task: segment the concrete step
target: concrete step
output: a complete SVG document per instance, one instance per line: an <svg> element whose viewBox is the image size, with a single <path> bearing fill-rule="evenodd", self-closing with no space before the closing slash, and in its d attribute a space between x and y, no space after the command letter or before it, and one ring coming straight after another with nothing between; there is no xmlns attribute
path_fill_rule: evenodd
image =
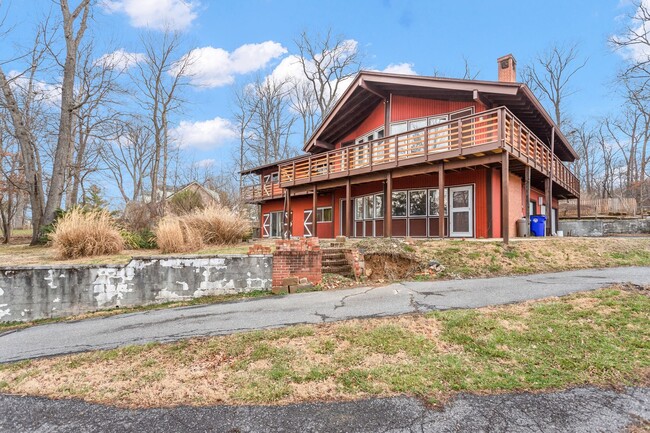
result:
<svg viewBox="0 0 650 433"><path fill-rule="evenodd" d="M345 259L345 254L341 253L324 253L322 256L323 261L328 260L334 260Z"/></svg>
<svg viewBox="0 0 650 433"><path fill-rule="evenodd" d="M322 272L325 273L337 274L345 276L351 276L352 274L352 268L348 265L346 266L342 266L322 267Z"/></svg>
<svg viewBox="0 0 650 433"><path fill-rule="evenodd" d="M345 266L349 266L349 265L348 261L344 258L343 259L333 260L322 260L322 267L330 267Z"/></svg>

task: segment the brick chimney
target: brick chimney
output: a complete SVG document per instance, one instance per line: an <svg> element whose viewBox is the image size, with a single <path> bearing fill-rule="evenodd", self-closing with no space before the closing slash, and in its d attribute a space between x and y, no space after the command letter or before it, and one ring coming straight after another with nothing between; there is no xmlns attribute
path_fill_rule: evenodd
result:
<svg viewBox="0 0 650 433"><path fill-rule="evenodd" d="M498 82L516 82L516 60L512 54L508 54L497 59L498 67Z"/></svg>

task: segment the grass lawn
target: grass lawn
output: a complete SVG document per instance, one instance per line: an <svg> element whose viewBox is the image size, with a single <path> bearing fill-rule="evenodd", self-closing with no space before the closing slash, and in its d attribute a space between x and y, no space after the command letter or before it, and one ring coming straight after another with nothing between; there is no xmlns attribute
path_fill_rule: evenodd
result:
<svg viewBox="0 0 650 433"><path fill-rule="evenodd" d="M546 238L513 240L508 246L500 242L488 241L417 241L413 246L414 251L421 262L436 260L446 268L439 273L434 277L443 279L450 278L487 277L505 275L516 275L549 272L556 272L577 269L624 266L650 266L650 237L642 238Z"/></svg>
<svg viewBox="0 0 650 433"><path fill-rule="evenodd" d="M650 374L650 288L616 286L608 289L533 302L473 310L458 310L406 316L293 327L210 338L188 340L170 344L153 344L9 364L0 366L0 388L1 392L61 398L79 398L87 401L130 407L226 404L280 404L300 401L353 399L371 396L414 395L436 404L461 391L480 393L551 390L581 385L612 386L647 384Z"/></svg>

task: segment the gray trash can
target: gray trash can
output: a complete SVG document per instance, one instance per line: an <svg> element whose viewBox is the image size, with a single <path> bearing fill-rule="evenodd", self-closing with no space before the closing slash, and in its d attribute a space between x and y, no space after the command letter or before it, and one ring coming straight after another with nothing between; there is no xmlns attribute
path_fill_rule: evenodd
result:
<svg viewBox="0 0 650 433"><path fill-rule="evenodd" d="M527 230L528 226L526 218L522 218L518 219L516 224L517 232L517 237L526 237L528 234Z"/></svg>

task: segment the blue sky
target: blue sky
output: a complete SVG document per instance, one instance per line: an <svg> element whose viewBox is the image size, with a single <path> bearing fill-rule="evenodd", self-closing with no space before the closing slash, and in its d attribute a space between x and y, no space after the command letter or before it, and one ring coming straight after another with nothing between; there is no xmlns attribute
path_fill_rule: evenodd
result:
<svg viewBox="0 0 650 433"><path fill-rule="evenodd" d="M367 67L382 70L390 66L424 75L437 71L441 76L462 77L465 57L480 79L496 80L496 58L513 52L520 68L554 42L579 44L580 55L589 59L586 67L577 74L573 87L576 92L567 102L566 110L578 120L613 112L619 104L611 86L623 58L608 47L607 38L620 31L626 23L625 14L632 12L629 2L624 0L464 1L412 0L354 1L293 1L259 0L255 1L173 0L104 0L96 12L90 31L100 47L108 53L118 49L134 53L139 51L138 36L143 30L156 31L165 23L173 25L184 33L188 47L202 48L207 58L200 72L204 85L188 89L186 96L192 102L176 120L184 122L179 133L185 134L184 157L189 160L213 160L218 164L230 162L235 142L233 136L226 131L232 110L233 87L252 79L254 75L271 73L286 57L296 53L293 40L304 30L314 33L332 28L334 32L355 40L363 53ZM15 26L0 44L0 59L7 60L20 50L15 44L27 45L38 20L50 9L57 15L57 6L48 0L5 0L2 7L7 13L6 26ZM234 56L236 49L251 43L248 50L239 50L240 56Z"/></svg>

